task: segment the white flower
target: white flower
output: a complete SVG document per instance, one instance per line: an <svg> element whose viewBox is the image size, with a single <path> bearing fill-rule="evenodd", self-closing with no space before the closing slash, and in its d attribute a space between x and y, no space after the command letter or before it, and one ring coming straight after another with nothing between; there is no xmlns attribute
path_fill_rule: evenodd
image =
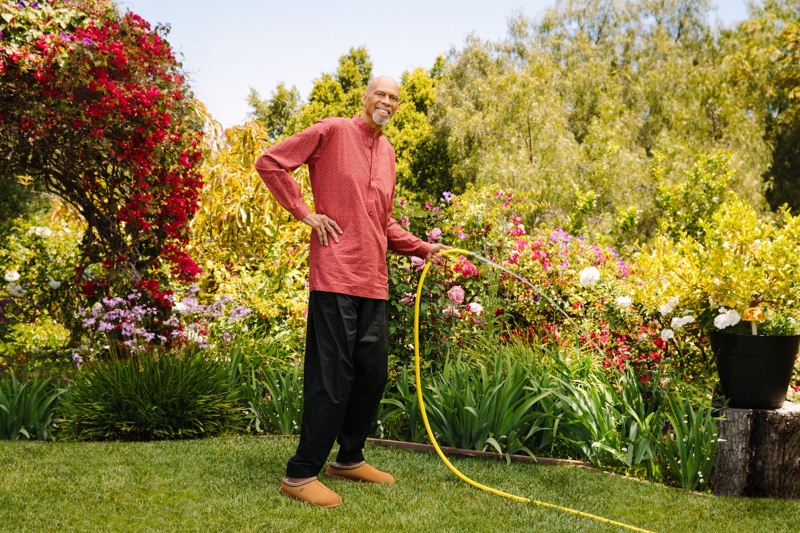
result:
<svg viewBox="0 0 800 533"><path fill-rule="evenodd" d="M187 307L185 304L179 301L176 301L173 306L173 309L178 312L182 312L186 311Z"/></svg>
<svg viewBox="0 0 800 533"><path fill-rule="evenodd" d="M720 313L714 320L714 325L719 329L723 329L735 325L740 322L741 318L737 311L732 309L728 310L724 308L720 308Z"/></svg>
<svg viewBox="0 0 800 533"><path fill-rule="evenodd" d="M668 300L668 302L659 308L659 311L662 316L666 315L672 312L677 305L679 301L677 297L673 297Z"/></svg>
<svg viewBox="0 0 800 533"><path fill-rule="evenodd" d="M32 227L28 230L28 234L34 234L41 237L48 237L52 236L52 232L49 228L45 227L40 227Z"/></svg>
<svg viewBox="0 0 800 533"><path fill-rule="evenodd" d="M61 286L61 282L53 279L54 278L50 277L49 280L48 284L51 289L57 289Z"/></svg>
<svg viewBox="0 0 800 533"><path fill-rule="evenodd" d="M8 290L11 295L15 297L20 297L24 296L26 292L21 285L11 282L8 286Z"/></svg>
<svg viewBox="0 0 800 533"><path fill-rule="evenodd" d="M6 281L10 282L14 282L20 279L20 274L15 270L10 270L5 273L4 278Z"/></svg>
<svg viewBox="0 0 800 533"><path fill-rule="evenodd" d="M619 307L623 308L630 307L632 304L632 298L627 296L620 296L616 298L616 303Z"/></svg>
<svg viewBox="0 0 800 533"><path fill-rule="evenodd" d="M599 270L595 267L587 267L580 272L580 284L585 287L592 285L598 282L600 278Z"/></svg>
<svg viewBox="0 0 800 533"><path fill-rule="evenodd" d="M671 339L674 339L675 337L674 331L670 329L664 329L661 333L661 338L663 341L667 341Z"/></svg>
<svg viewBox="0 0 800 533"><path fill-rule="evenodd" d="M695 321L694 317L690 315L686 315L686 316L679 318L676 317L672 319L671 324L671 329L678 329L683 326L691 323Z"/></svg>

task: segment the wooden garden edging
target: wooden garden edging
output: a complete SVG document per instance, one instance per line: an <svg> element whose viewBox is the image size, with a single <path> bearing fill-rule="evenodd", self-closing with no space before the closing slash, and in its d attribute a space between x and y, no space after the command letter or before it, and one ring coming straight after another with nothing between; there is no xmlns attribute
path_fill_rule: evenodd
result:
<svg viewBox="0 0 800 533"><path fill-rule="evenodd" d="M732 496L755 496L789 498L800 498L800 404L786 402L781 409L764 410L727 408L722 411L723 418L719 423L719 442L712 475L714 494Z"/></svg>

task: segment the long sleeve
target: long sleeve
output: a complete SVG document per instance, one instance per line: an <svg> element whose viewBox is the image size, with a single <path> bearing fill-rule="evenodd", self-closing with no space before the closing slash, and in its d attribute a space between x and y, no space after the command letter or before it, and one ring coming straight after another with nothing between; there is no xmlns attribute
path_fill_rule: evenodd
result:
<svg viewBox="0 0 800 533"><path fill-rule="evenodd" d="M323 122L318 123L270 148L260 156L255 165L256 169L264 183L279 203L297 219L301 220L312 212L308 205L304 202L299 184L289 173L313 159L326 128Z"/></svg>

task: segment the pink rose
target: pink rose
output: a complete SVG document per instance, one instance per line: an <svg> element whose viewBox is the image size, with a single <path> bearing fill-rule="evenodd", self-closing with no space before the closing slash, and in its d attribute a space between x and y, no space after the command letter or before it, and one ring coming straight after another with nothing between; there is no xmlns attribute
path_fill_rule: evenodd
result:
<svg viewBox="0 0 800 533"><path fill-rule="evenodd" d="M461 286L456 285L451 288L448 292L448 297L451 303L455 305L459 305L463 303L465 296L465 292Z"/></svg>

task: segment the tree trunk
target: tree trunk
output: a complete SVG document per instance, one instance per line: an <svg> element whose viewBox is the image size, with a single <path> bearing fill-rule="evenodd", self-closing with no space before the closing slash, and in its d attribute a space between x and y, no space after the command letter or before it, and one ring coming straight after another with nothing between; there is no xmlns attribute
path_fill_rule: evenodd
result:
<svg viewBox="0 0 800 533"><path fill-rule="evenodd" d="M800 404L786 402L781 409L767 410L741 409L728 408L722 411L724 419L719 422L719 443L712 476L713 492L719 495L800 498Z"/></svg>

